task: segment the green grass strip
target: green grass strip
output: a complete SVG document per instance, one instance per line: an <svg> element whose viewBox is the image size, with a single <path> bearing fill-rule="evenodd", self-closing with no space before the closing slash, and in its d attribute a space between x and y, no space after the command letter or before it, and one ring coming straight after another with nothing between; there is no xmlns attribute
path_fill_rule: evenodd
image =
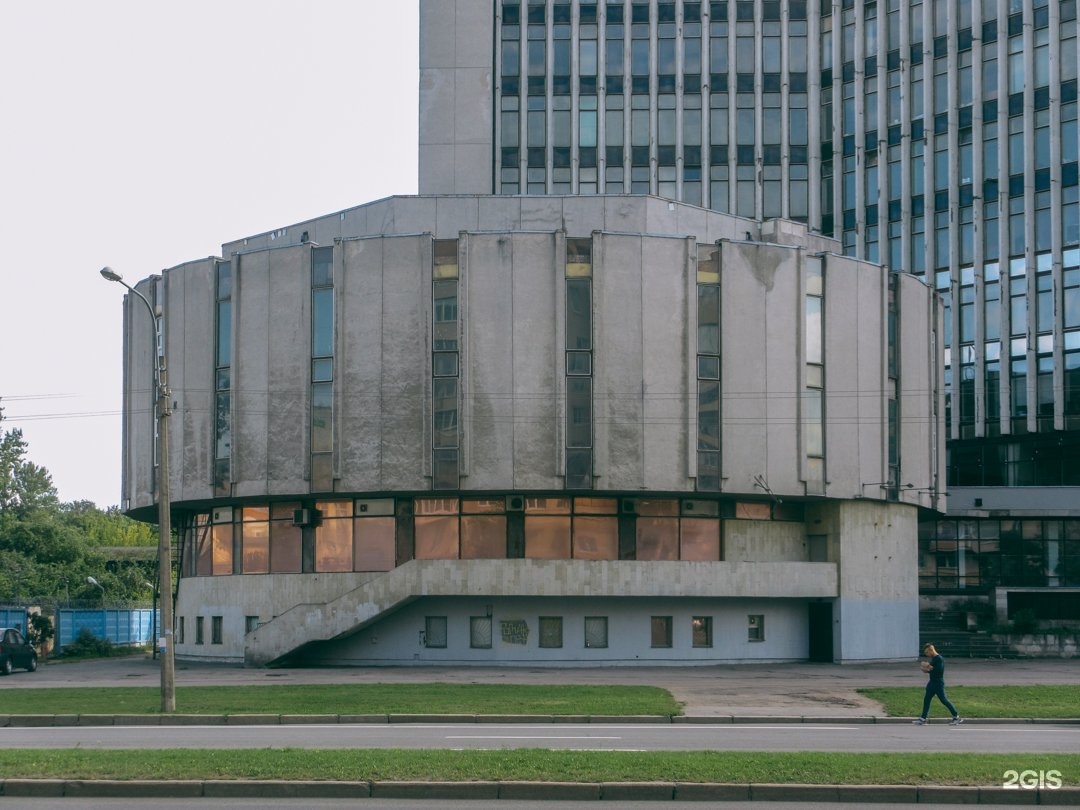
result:
<svg viewBox="0 0 1080 810"><path fill-rule="evenodd" d="M615 686L487 684L403 683L387 684L226 686L200 686L178 687L175 694L178 714L436 714L601 715L620 716L681 714L681 707L665 689L647 686ZM0 690L0 714L159 714L160 692L158 687L117 687L113 688L41 688Z"/></svg>
<svg viewBox="0 0 1080 810"><path fill-rule="evenodd" d="M947 694L962 716L969 718L1039 718L1072 719L1080 718L1080 690L1074 685L1035 685L1031 686L947 686ZM860 693L882 704L888 716L916 716L921 712L924 687L859 688ZM932 704L931 716L947 717L949 712L935 699Z"/></svg>
<svg viewBox="0 0 1080 810"><path fill-rule="evenodd" d="M628 752L556 751L529 749L464 751L377 749L323 750L291 749L223 750L0 750L0 778L203 780L208 779L386 781L545 781L606 782L636 781L736 783L946 785L1001 786L1006 770L1060 770L1066 784L1075 784L1080 771L1080 754L953 754L788 752L768 753L695 751L687 752Z"/></svg>

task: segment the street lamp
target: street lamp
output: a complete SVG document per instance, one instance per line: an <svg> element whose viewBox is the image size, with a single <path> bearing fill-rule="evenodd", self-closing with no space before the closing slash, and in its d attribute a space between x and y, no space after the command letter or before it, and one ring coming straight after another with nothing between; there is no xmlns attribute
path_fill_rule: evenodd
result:
<svg viewBox="0 0 1080 810"><path fill-rule="evenodd" d="M102 593L103 604L104 604L105 594L105 590L103 586L92 576L87 576L87 582L101 589Z"/></svg>
<svg viewBox="0 0 1080 810"><path fill-rule="evenodd" d="M161 612L162 646L160 675L161 709L162 713L175 711L175 665L173 641L173 631L171 569L171 531L168 430L170 409L170 393L167 385L166 362L161 317L143 294L125 282L121 276L108 267L104 267L99 272L106 280L119 283L144 303L151 317L154 328L154 348L157 358L154 375L156 394L155 417L157 422L159 455L157 477L159 517L159 538L158 559Z"/></svg>

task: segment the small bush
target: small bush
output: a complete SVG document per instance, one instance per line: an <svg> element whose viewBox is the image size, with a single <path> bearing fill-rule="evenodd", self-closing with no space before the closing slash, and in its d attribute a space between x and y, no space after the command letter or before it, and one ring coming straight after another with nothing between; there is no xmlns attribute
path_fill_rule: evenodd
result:
<svg viewBox="0 0 1080 810"><path fill-rule="evenodd" d="M1025 608L1016 612L1012 619L1012 632L1016 634L1024 635L1036 633L1038 628L1038 621L1035 611L1029 608Z"/></svg>
<svg viewBox="0 0 1080 810"><path fill-rule="evenodd" d="M115 652L113 643L108 639L97 638L89 628L82 627L79 632L75 641L64 648L63 656L69 658L111 657Z"/></svg>

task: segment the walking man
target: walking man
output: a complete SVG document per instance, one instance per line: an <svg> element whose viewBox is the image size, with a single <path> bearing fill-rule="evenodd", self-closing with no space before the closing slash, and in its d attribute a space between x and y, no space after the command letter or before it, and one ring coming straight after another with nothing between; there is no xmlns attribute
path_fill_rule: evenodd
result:
<svg viewBox="0 0 1080 810"><path fill-rule="evenodd" d="M921 662L920 666L929 676L925 691L922 711L920 717L912 722L916 725L925 725L928 721L928 715L932 699L936 696L939 700L952 715L951 725L960 725L963 721L956 709L947 697L945 691L944 676L945 664L944 659L932 644L928 644L924 647L923 654L930 660Z"/></svg>

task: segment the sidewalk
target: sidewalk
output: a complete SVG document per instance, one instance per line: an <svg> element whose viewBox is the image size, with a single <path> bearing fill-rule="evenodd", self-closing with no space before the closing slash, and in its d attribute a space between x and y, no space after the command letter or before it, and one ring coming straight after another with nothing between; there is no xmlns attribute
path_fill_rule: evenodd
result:
<svg viewBox="0 0 1080 810"><path fill-rule="evenodd" d="M827 717L841 719L883 715L879 705L858 694L857 689L877 686L922 687L926 681L913 656L910 662L876 664L745 664L678 667L591 668L489 667L447 666L344 668L248 668L230 665L177 662L176 685L240 685L350 683L500 683L521 684L650 685L667 689L683 706L687 717ZM159 684L158 663L146 655L81 662L48 664L32 674L17 673L0 681L2 688L150 686ZM948 658L948 686L975 685L1080 684L1080 659L1039 659L997 660Z"/></svg>

